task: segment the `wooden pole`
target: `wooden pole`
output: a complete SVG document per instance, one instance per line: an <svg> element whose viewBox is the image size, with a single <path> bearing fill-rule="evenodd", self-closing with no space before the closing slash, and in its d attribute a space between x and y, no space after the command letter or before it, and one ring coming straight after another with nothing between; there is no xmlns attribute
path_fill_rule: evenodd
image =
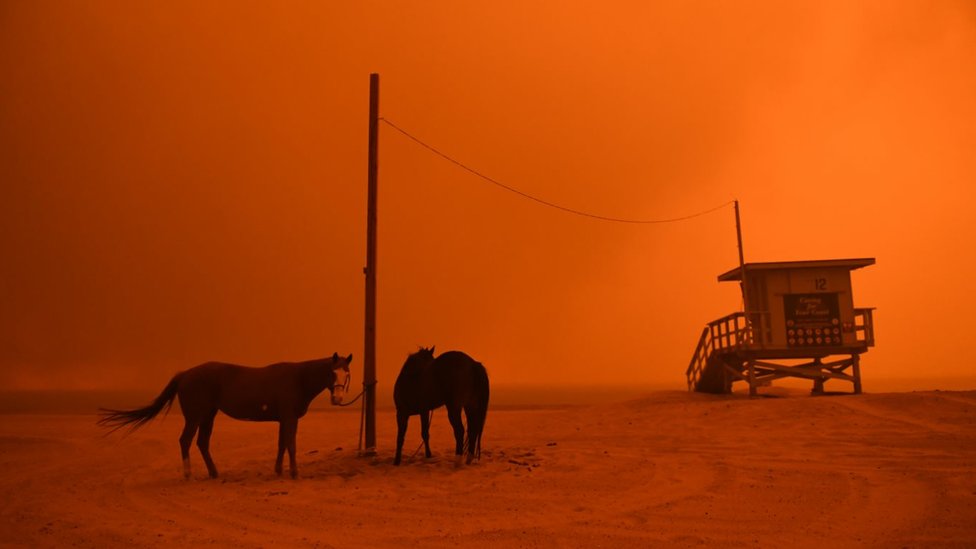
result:
<svg viewBox="0 0 976 549"><path fill-rule="evenodd" d="M734 200L734 209L736 226L736 230L738 250L738 254L740 269L744 268L744 255L742 241L741 226L739 204L739 200ZM744 270L741 270L741 272L744 277Z"/></svg>
<svg viewBox="0 0 976 549"><path fill-rule="evenodd" d="M367 234L366 266L364 271L366 279L365 290L365 308L364 390L364 423L365 441L362 455L367 456L376 455L375 407L376 403L376 328L377 224L377 180L379 77L378 73L371 73L370 79L368 150Z"/></svg>
<svg viewBox="0 0 976 549"><path fill-rule="evenodd" d="M752 321L749 312L748 286L744 258L744 254L742 241L741 224L740 218L739 201L735 199L734 205L736 228L740 274L742 287L743 305L743 310L745 314L746 324L746 328L755 339L755 335L752 331Z"/></svg>

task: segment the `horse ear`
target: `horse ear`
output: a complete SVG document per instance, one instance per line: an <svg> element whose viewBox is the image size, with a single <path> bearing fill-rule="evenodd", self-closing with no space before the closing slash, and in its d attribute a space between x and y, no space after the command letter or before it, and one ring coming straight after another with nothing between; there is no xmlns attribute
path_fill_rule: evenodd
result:
<svg viewBox="0 0 976 549"><path fill-rule="evenodd" d="M339 358L337 352L334 352L332 359L335 362L337 362Z"/></svg>
<svg viewBox="0 0 976 549"><path fill-rule="evenodd" d="M351 363L353 359L353 355L351 352L350 354L347 359L346 358L347 363Z"/></svg>
<svg viewBox="0 0 976 549"><path fill-rule="evenodd" d="M435 347L437 346L432 346L430 349L430 354L433 355L434 353Z"/></svg>

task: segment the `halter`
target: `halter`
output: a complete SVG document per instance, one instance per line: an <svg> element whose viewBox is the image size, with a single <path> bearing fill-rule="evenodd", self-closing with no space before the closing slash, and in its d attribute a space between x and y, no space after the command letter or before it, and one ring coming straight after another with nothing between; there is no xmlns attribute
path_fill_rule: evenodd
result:
<svg viewBox="0 0 976 549"><path fill-rule="evenodd" d="M348 393L349 386L351 381L351 376L347 371L347 374L345 382L339 387L342 387L344 392L344 393ZM333 388L333 393L337 386L334 381ZM336 374L336 381L338 378L338 374Z"/></svg>
<svg viewBox="0 0 976 549"><path fill-rule="evenodd" d="M349 394L349 387L351 383L351 373L347 372L347 376L344 384L340 386L345 394ZM364 386L364 390L359 393L356 397L349 401L344 403L335 404L342 407L346 407L351 405L357 401L365 392L365 383ZM332 392L334 393L336 385L334 381ZM336 382L338 379L338 375L336 372Z"/></svg>

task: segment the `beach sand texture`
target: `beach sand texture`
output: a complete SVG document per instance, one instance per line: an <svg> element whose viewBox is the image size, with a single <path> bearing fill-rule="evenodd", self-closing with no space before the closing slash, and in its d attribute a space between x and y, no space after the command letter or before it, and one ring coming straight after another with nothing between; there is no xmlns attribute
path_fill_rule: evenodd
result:
<svg viewBox="0 0 976 549"><path fill-rule="evenodd" d="M98 429L94 415L0 414L0 545L15 547L197 546L440 547L611 547L692 546L735 547L974 547L976 538L976 392L931 392L814 397L792 393L773 399L663 392L619 403L572 407L490 410L480 463L455 468L452 439L444 410L436 411L431 437L435 458L409 457L420 442L418 417L411 418L403 467L392 466L395 423L392 409L378 414L379 449L376 458L357 458L359 415L355 409L313 411L299 423L299 479L277 478L273 472L277 425L240 422L218 415L211 448L222 477L210 481L195 446L192 451L193 480L182 479L177 439L183 422L177 410L125 438Z"/></svg>

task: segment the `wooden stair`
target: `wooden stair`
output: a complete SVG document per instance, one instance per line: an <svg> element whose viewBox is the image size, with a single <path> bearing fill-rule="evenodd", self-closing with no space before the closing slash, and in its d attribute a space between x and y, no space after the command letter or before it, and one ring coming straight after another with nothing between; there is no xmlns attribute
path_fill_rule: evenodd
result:
<svg viewBox="0 0 976 549"><path fill-rule="evenodd" d="M686 373L689 391L713 393L730 393L732 382L735 377L733 373L741 371L743 361L738 355L737 351L751 340L745 321L745 314L739 312L721 318L708 324L703 330Z"/></svg>

